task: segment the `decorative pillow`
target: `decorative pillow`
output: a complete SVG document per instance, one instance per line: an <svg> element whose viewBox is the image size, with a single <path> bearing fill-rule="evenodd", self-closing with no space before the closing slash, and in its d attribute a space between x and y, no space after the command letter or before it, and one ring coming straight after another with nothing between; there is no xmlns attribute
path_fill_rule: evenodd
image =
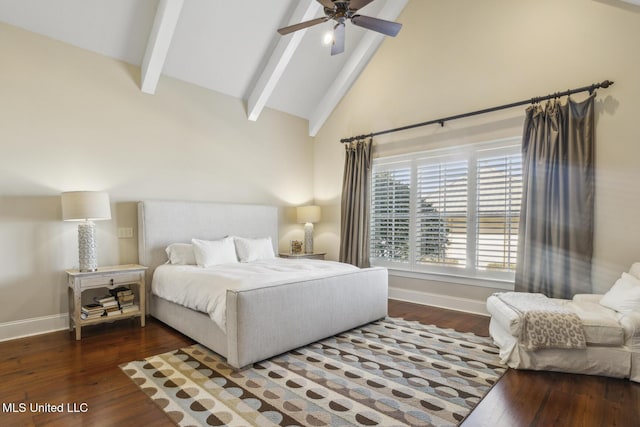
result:
<svg viewBox="0 0 640 427"><path fill-rule="evenodd" d="M609 291L604 295L600 301L600 304L605 307L610 308L621 313L640 312L640 280L633 276L627 273L622 273L622 275L615 283Z"/></svg>
<svg viewBox="0 0 640 427"><path fill-rule="evenodd" d="M208 267L223 264L238 262L235 249L233 238L227 237L219 240L211 241L192 239L194 249L195 259L199 267Z"/></svg>
<svg viewBox="0 0 640 427"><path fill-rule="evenodd" d="M192 244L182 243L176 243L168 245L165 250L167 254L170 264L187 265L195 265L196 263L194 251Z"/></svg>
<svg viewBox="0 0 640 427"><path fill-rule="evenodd" d="M258 260L275 258L271 237L254 239L250 238L234 237L236 252L240 262L249 262Z"/></svg>
<svg viewBox="0 0 640 427"><path fill-rule="evenodd" d="M640 280L640 262L635 262L631 267L629 271L629 274Z"/></svg>

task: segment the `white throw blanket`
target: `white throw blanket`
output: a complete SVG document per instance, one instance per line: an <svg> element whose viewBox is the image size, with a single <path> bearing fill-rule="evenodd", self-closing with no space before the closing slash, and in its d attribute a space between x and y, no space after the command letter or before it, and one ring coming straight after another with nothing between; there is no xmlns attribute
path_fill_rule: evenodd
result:
<svg viewBox="0 0 640 427"><path fill-rule="evenodd" d="M529 350L535 350L547 348L573 348L582 349L586 347L586 341L581 320L574 312L555 303L544 295L538 293L507 292L493 294L520 315L523 323L519 340Z"/></svg>

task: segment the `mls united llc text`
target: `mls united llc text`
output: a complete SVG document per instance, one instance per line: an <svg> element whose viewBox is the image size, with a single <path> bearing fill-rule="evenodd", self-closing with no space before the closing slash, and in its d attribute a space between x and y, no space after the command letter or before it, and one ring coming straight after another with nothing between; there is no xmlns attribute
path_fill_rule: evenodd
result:
<svg viewBox="0 0 640 427"><path fill-rule="evenodd" d="M27 412L34 413L84 413L88 411L88 403L61 403L57 404L32 402L28 403L22 402L10 402L8 403L2 403L2 412L7 413L23 413Z"/></svg>

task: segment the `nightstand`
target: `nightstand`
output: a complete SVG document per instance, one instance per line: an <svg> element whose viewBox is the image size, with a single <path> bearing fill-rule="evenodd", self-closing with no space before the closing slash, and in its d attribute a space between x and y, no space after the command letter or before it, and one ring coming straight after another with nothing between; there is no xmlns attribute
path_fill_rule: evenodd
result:
<svg viewBox="0 0 640 427"><path fill-rule="evenodd" d="M313 259L324 260L325 258L326 253L317 253L309 254L305 253L297 254L284 253L280 253L279 256L282 258L303 259Z"/></svg>
<svg viewBox="0 0 640 427"><path fill-rule="evenodd" d="M145 272L147 267L135 264L107 267L102 267L92 272L81 272L76 269L66 270L68 287L69 305L69 330L75 328L76 341L81 339L81 328L85 326L127 318L140 317L141 327L145 327ZM82 292L90 289L103 288L110 290L123 286L127 287L131 285L137 285L138 310L87 319L81 319L82 297Z"/></svg>

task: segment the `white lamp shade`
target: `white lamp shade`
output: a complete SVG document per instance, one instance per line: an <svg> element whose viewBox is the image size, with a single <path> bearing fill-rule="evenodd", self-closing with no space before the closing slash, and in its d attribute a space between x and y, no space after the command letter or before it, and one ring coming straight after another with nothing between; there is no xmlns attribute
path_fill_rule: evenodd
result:
<svg viewBox="0 0 640 427"><path fill-rule="evenodd" d="M91 220L107 220L111 219L110 203L108 193L96 191L73 191L71 192L65 192L61 194L63 220L68 221Z"/></svg>
<svg viewBox="0 0 640 427"><path fill-rule="evenodd" d="M303 206L297 208L297 223L316 223L320 220L321 216L321 210L319 206L315 206L311 205L312 206Z"/></svg>

